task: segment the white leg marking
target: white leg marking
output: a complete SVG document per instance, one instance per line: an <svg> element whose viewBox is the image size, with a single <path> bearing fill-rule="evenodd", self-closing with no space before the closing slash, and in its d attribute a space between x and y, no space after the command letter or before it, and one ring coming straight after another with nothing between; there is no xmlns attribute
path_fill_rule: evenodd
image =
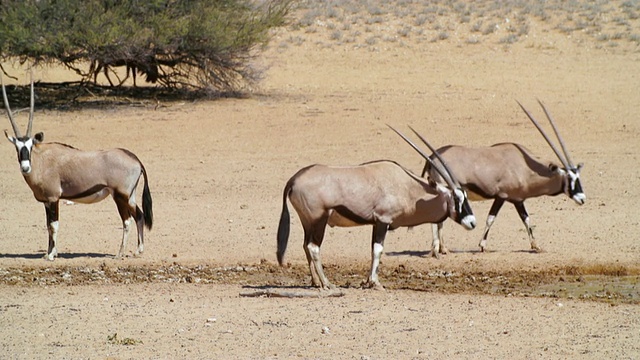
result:
<svg viewBox="0 0 640 360"><path fill-rule="evenodd" d="M383 252L383 245L375 243L372 249L372 255L371 270L368 282L370 286L375 287L373 288L383 289L382 285L379 283L378 274L378 270L381 256Z"/></svg>
<svg viewBox="0 0 640 360"><path fill-rule="evenodd" d="M483 234L483 237L479 245L482 251L484 252L486 248L486 245L488 233L491 227L495 220L495 216L490 214L487 218L486 223L486 227Z"/></svg>
<svg viewBox="0 0 640 360"><path fill-rule="evenodd" d="M530 225L530 220L529 216L527 216L524 221L525 226L529 237L531 249L535 251L536 252L544 252L544 250L540 247L538 245L533 235Z"/></svg>
<svg viewBox="0 0 640 360"><path fill-rule="evenodd" d="M116 258L121 258L125 250L129 232L130 232L131 222L132 224L133 218L131 217L123 221L123 235L122 239L121 246L117 255L116 254Z"/></svg>
<svg viewBox="0 0 640 360"><path fill-rule="evenodd" d="M45 255L45 258L50 261L53 261L55 257L57 254L57 237L59 228L59 224L58 220L53 222L49 223L48 229L49 231L49 235L52 243L50 244L48 254Z"/></svg>
<svg viewBox="0 0 640 360"><path fill-rule="evenodd" d="M432 239L431 256L434 257L439 258L440 248L440 232L437 224L433 223L435 224L432 224Z"/></svg>
<svg viewBox="0 0 640 360"><path fill-rule="evenodd" d="M313 243L309 243L308 246L309 251L316 273L318 276L321 283L321 288L331 289L336 287L329 282L328 278L324 274L321 261L320 251L320 247Z"/></svg>

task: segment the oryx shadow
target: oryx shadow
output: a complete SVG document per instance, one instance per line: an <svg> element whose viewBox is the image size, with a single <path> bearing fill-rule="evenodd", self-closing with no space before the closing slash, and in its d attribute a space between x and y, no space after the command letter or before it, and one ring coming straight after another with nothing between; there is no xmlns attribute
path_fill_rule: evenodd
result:
<svg viewBox="0 0 640 360"><path fill-rule="evenodd" d="M110 254L92 253L60 253L56 255L56 258L65 259L88 258L115 258L115 255ZM45 254L43 251L39 253L30 253L26 254L24 253L20 254L0 253L0 259L43 259Z"/></svg>
<svg viewBox="0 0 640 360"><path fill-rule="evenodd" d="M431 257L431 250L425 251L405 250L403 251L397 251L385 252L385 256L403 256L416 257L427 258ZM449 254L478 254L483 253L479 250L449 250ZM484 251L487 252L495 252L493 251ZM442 254L445 256L447 255Z"/></svg>
<svg viewBox="0 0 640 360"><path fill-rule="evenodd" d="M431 257L431 251L420 251L407 250L403 251L399 251L385 252L385 256L403 256L416 257L427 258ZM486 250L482 251L478 249L476 250L453 250L449 249L449 254L471 254L476 255L486 253L498 253L498 250ZM537 254L541 253L532 249L526 249L524 250L512 250L511 253ZM440 256L446 256L444 253Z"/></svg>
<svg viewBox="0 0 640 360"><path fill-rule="evenodd" d="M319 288L311 285L270 285L244 285L240 288L248 290L268 290L272 289L285 290L308 290L323 291ZM342 289L342 288L346 289L346 287L336 286L337 289Z"/></svg>
<svg viewBox="0 0 640 360"><path fill-rule="evenodd" d="M256 297L279 298L314 298L337 297L345 296L345 288L338 286L332 289L322 289L312 286L301 286L263 285L256 286L248 285L241 286L245 291L239 294L240 297Z"/></svg>

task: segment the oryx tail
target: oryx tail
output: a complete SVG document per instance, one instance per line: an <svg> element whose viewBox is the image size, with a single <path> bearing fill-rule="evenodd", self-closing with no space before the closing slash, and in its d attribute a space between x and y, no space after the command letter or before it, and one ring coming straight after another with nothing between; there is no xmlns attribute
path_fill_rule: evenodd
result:
<svg viewBox="0 0 640 360"><path fill-rule="evenodd" d="M277 236L277 259L279 264L283 266L284 255L286 251L288 245L288 241L290 233L290 214L288 209L287 200L292 188L295 177L294 175L287 183L284 189L283 194L283 201L282 210L278 227Z"/></svg>
<svg viewBox="0 0 640 360"><path fill-rule="evenodd" d="M144 179L144 183L142 199L142 203L144 218L145 225L150 231L152 228L153 222L152 199L148 183L147 173L145 167L140 163Z"/></svg>

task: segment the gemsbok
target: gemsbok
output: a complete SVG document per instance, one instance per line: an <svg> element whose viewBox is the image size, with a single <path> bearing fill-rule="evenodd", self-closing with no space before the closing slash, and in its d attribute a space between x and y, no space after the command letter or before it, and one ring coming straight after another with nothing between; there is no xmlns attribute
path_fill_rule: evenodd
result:
<svg viewBox="0 0 640 360"><path fill-rule="evenodd" d="M44 203L49 236L48 248L45 258L52 262L57 254L56 246L59 223L59 199L88 204L99 202L111 194L116 204L123 224L123 233L121 245L116 258L122 257L126 244L133 218L137 226L138 240L137 255L144 251L144 227L151 229L153 224L152 201L145 168L137 156L125 149L115 149L100 151L81 151L64 143L43 143L44 134L40 132L32 136L32 128L34 113L34 85L31 79L30 110L26 135L22 136L9 105L5 87L0 74L4 104L15 135L11 137L5 129L5 136L15 146L22 174L37 201ZM141 176L145 176L142 198L143 212L136 204L136 189Z"/></svg>
<svg viewBox="0 0 640 360"><path fill-rule="evenodd" d="M442 176L446 181L446 186L427 181L395 162L388 160L378 160L355 166L339 166L312 165L301 169L287 181L283 194L283 205L277 233L277 259L280 265L284 265L284 255L287 247L290 230L290 216L287 204L288 197L299 217L304 231L304 249L311 275L313 285L325 289L334 288L323 272L320 250L323 241L326 225L343 227L367 225L373 225L371 245L371 268L367 283L369 287L383 289L377 276L386 232L401 227L411 227L426 223L440 222L449 217L469 230L475 228L476 222L465 192L449 171L446 163L434 164L435 170L450 176ZM404 135L392 128L398 134L428 161L429 157ZM427 144L426 140L416 133Z"/></svg>
<svg viewBox="0 0 640 360"><path fill-rule="evenodd" d="M470 200L475 201L493 199L482 238L479 244L481 252L486 250L488 233L499 211L506 201L513 204L526 228L532 250L539 252L543 251L534 238L528 214L524 204L527 199L546 195L553 196L564 193L578 204L583 205L586 199L580 180L580 171L583 164L574 165L553 119L542 102L538 101L550 123L564 154L564 158L538 122L522 104L518 103L546 141L560 161L561 166L550 161L544 162L538 159L522 145L515 143L500 143L487 147L471 148L462 146L450 145L439 148L431 156L432 162L445 161L464 189L468 191ZM442 237L442 221L432 225L433 239L431 253L435 258L448 252ZM427 162L422 172L422 176L428 175L437 182L443 181L438 172L433 169L431 162Z"/></svg>
<svg viewBox="0 0 640 360"><path fill-rule="evenodd" d="M137 73L146 75L145 82L155 84L158 80L160 76L159 67L152 62L155 60L152 56L147 56L144 62L136 59L124 60L126 59L113 59L108 61L100 60L94 60L90 63L89 74L94 74L94 83L97 84L97 77L102 70L111 87L115 86L109 75L109 71L113 72L119 80L118 86L120 86L128 79L131 73L133 80L133 86L137 87L136 81ZM126 75L122 80L112 68L126 66Z"/></svg>

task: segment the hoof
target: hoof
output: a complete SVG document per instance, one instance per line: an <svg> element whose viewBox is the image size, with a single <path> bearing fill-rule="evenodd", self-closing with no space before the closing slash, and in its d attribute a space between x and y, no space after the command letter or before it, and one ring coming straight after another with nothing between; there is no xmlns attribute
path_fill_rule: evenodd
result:
<svg viewBox="0 0 640 360"><path fill-rule="evenodd" d="M380 291L384 291L385 289L378 281L374 282L369 280L367 281L363 281L362 286L363 288L376 290Z"/></svg>
<svg viewBox="0 0 640 360"><path fill-rule="evenodd" d="M542 248L537 245L537 242L533 241L532 243L531 241L531 250L536 253L541 253L545 252Z"/></svg>

